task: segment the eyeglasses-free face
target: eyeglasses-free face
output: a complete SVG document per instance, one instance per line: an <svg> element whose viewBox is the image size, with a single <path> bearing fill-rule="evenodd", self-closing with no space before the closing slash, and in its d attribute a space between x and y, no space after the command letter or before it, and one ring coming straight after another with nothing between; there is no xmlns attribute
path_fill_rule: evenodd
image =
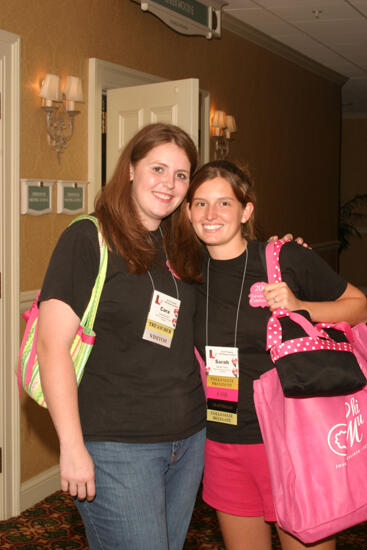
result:
<svg viewBox="0 0 367 550"><path fill-rule="evenodd" d="M231 258L241 254L244 249L244 240L242 236L242 224L246 222L251 215L253 210L253 203L248 203L244 207L237 199L229 182L220 176L202 183L195 192L191 205L188 205L187 213L195 231L198 236L206 245L212 258L224 259Z"/></svg>
<svg viewBox="0 0 367 550"><path fill-rule="evenodd" d="M148 154L134 165L130 167L130 176L132 180L132 194L141 220L146 229L152 231L157 229L163 219L172 213L182 202L187 192L190 176L190 162L184 150L173 143L164 143L150 150Z"/></svg>

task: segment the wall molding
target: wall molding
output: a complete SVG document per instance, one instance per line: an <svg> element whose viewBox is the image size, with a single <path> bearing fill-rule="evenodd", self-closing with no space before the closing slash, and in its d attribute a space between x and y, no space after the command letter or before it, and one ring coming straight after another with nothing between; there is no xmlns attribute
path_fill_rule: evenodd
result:
<svg viewBox="0 0 367 550"><path fill-rule="evenodd" d="M306 56L249 25L235 18L228 13L224 12L222 16L222 28L231 32L287 60L328 80L341 86L349 79L346 77L320 64Z"/></svg>
<svg viewBox="0 0 367 550"><path fill-rule="evenodd" d="M60 490L60 475L59 464L44 471L21 484L20 497L20 510L21 512L33 506L48 496L59 490Z"/></svg>
<svg viewBox="0 0 367 550"><path fill-rule="evenodd" d="M335 250L339 249L340 241L336 240L334 241L329 241L318 243L312 244L310 245L313 250L320 251L326 251Z"/></svg>
<svg viewBox="0 0 367 550"><path fill-rule="evenodd" d="M2 472L0 476L0 521L17 515L19 511L20 479L20 411L16 377L13 372L16 368L19 350L19 291L20 223L19 219L20 187L19 183L20 135L20 71L21 45L20 36L0 29L0 74L1 112L0 139L2 146L0 165L0 209L1 229L0 264L2 292L0 303L0 445L2 449Z"/></svg>
<svg viewBox="0 0 367 550"><path fill-rule="evenodd" d="M19 306L20 314L22 314L31 307L39 291L39 289L34 289L36 290L30 290L21 292L20 295L20 299Z"/></svg>
<svg viewBox="0 0 367 550"><path fill-rule="evenodd" d="M367 119L367 113L365 112L343 112L342 114L342 118L345 119Z"/></svg>

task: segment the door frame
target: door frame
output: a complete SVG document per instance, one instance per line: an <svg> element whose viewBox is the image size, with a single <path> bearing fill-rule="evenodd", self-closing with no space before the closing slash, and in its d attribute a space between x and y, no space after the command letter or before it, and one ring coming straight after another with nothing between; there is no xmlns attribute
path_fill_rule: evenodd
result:
<svg viewBox="0 0 367 550"><path fill-rule="evenodd" d="M125 87L141 85L167 81L168 79L146 73L95 58L89 58L88 106L88 178L89 182L88 189L88 211L92 212L94 208L94 199L101 187L101 158L102 154L101 141L102 94L104 90ZM201 90L199 100L201 105L199 126L201 127L200 141L201 157L202 162L207 162L209 158L209 128L210 106L210 96L208 92Z"/></svg>
<svg viewBox="0 0 367 550"><path fill-rule="evenodd" d="M18 514L20 510L20 420L16 373L19 344L19 224L20 220L19 207L19 158L20 152L19 145L20 133L19 129L20 97L20 36L0 30L0 41L6 48L5 65L2 77L2 106L3 152L0 166L3 185L0 190L2 194L1 209L1 233L3 237L1 252L2 282L0 306L1 347L0 351L1 381L1 401L0 420L3 433L3 462L0 498L0 520L7 519Z"/></svg>

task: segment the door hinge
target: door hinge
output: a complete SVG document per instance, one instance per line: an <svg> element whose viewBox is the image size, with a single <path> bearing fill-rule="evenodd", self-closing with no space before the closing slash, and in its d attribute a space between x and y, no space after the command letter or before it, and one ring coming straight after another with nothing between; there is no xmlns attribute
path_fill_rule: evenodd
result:
<svg viewBox="0 0 367 550"><path fill-rule="evenodd" d="M0 446L0 475L2 472L2 449Z"/></svg>

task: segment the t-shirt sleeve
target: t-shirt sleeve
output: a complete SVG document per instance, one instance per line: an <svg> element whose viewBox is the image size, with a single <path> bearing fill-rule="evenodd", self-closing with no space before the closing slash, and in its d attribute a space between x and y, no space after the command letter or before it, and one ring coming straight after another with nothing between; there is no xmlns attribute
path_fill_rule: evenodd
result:
<svg viewBox="0 0 367 550"><path fill-rule="evenodd" d="M282 247L279 259L283 280L286 281L294 293L299 299L307 301L333 301L339 298L345 292L348 283L328 265L317 253L294 242L289 242Z"/></svg>
<svg viewBox="0 0 367 550"><path fill-rule="evenodd" d="M71 307L78 317L82 317L90 298L99 267L99 260L100 256L96 226L88 220L82 220L68 227L61 236L53 252L40 293L39 302L53 298L63 301Z"/></svg>

